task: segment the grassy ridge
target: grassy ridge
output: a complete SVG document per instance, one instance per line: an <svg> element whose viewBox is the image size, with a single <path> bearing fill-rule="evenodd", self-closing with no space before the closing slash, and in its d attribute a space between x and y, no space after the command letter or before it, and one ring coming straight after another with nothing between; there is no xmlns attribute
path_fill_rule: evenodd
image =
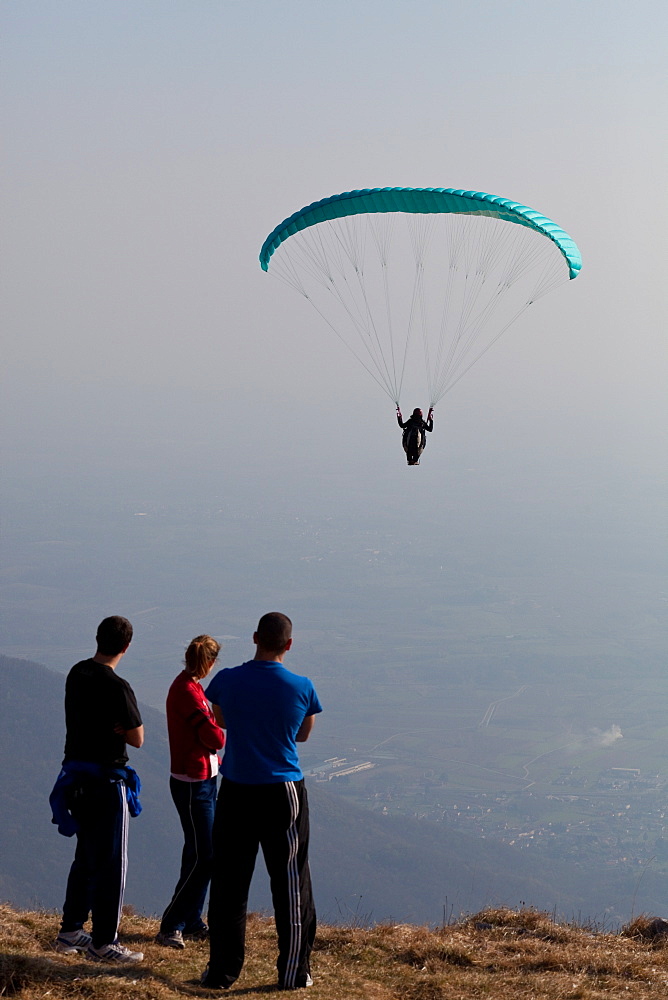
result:
<svg viewBox="0 0 668 1000"><path fill-rule="evenodd" d="M647 918L639 918L618 934L556 923L549 915L529 909L484 911L465 920L436 929L403 924L371 927L320 927L312 962L315 984L309 992L310 1000L339 1000L357 998L387 1000L472 1000L476 998L521 998L525 1000L605 1000L622 997L643 1000L668 997L668 948L665 934ZM199 977L207 959L207 944L190 944L184 953L171 951L153 943L159 924L154 920L129 914L124 917L121 939L132 948L144 950L145 962L135 967L109 967L90 963L83 958L58 955L50 948L60 923L58 914L21 911L0 905L0 995L36 1000L47 996L53 1000L84 998L88 1000L173 1000L177 997L222 995L199 986ZM253 914L249 920L246 964L239 982L224 995L254 999L276 990L274 928L272 919Z"/></svg>

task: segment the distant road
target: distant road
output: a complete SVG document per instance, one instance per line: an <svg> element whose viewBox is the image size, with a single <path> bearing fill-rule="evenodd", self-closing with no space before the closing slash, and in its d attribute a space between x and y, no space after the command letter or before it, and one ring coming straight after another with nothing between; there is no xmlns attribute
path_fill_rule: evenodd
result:
<svg viewBox="0 0 668 1000"><path fill-rule="evenodd" d="M482 719L478 724L479 728L487 727L491 721L498 706L503 703L524 693L527 689L528 685L524 685L514 693L510 695L491 703L488 707Z"/></svg>
<svg viewBox="0 0 668 1000"><path fill-rule="evenodd" d="M582 741L581 738L577 738L567 742L567 743L544 752L531 759L524 765L522 765L525 780L529 780L529 767L537 761L549 755L576 745L581 745ZM525 786L527 788L536 783L532 781Z"/></svg>

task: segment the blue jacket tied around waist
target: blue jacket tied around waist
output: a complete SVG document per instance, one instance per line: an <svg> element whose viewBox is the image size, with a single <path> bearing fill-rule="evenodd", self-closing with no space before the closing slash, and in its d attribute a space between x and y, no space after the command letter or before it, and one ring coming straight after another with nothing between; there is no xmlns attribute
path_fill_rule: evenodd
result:
<svg viewBox="0 0 668 1000"><path fill-rule="evenodd" d="M49 798L52 814L52 823L57 825L59 833L69 838L78 832L79 824L72 814L68 802L68 793L73 786L80 782L82 777L94 778L104 780L121 781L125 784L128 807L131 816L135 817L141 812L142 808L139 798L141 783L137 773L131 766L112 768L94 763L82 761L69 761L64 763Z"/></svg>

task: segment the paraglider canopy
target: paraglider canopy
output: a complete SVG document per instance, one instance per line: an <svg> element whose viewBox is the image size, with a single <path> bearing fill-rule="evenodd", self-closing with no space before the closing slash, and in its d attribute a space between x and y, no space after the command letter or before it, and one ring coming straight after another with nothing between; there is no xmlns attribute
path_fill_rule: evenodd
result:
<svg viewBox="0 0 668 1000"><path fill-rule="evenodd" d="M260 264L267 272L272 254L284 240L307 227L331 220L359 214L398 212L417 214L433 214L444 213L486 216L529 227L553 240L564 256L569 266L569 278L576 278L582 265L580 253L574 241L559 227L549 219L534 210L515 202L481 192L447 188L416 188L389 187L357 190L328 197L303 208L282 222L266 239L260 253Z"/></svg>
<svg viewBox="0 0 668 1000"><path fill-rule="evenodd" d="M407 188L387 187L346 192L312 203L285 219L267 236L260 253L261 268L277 273L308 299L386 393L398 404L413 333L419 331L423 343L430 402L433 406L469 369L529 305L561 281L576 278L582 266L579 250L569 235L547 217L519 203L481 192L447 188ZM400 216L407 222L402 230L395 223Z"/></svg>

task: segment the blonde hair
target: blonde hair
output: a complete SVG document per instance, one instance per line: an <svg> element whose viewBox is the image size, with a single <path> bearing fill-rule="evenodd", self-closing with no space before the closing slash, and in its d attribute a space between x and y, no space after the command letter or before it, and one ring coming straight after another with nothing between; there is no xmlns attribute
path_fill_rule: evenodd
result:
<svg viewBox="0 0 668 1000"><path fill-rule="evenodd" d="M192 640L185 653L185 664L186 672L196 680L206 677L211 669L212 663L218 656L221 646L214 638L208 635L199 635Z"/></svg>

